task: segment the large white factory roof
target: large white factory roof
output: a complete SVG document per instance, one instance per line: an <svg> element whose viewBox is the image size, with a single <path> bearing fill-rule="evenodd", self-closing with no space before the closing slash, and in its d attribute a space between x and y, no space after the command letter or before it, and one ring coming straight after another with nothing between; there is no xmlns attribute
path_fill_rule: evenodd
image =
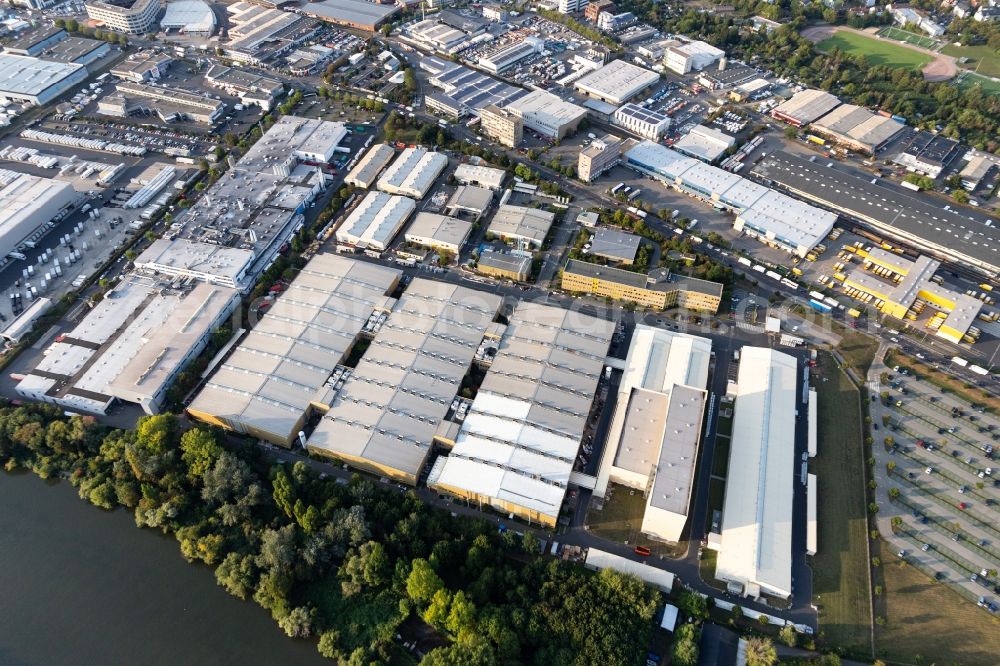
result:
<svg viewBox="0 0 1000 666"><path fill-rule="evenodd" d="M428 483L464 490L529 509L554 520L559 514L615 324L571 311L524 301L515 309L494 360L467 415L451 453L433 468Z"/></svg>
<svg viewBox="0 0 1000 666"><path fill-rule="evenodd" d="M103 413L114 397L132 402L157 404L165 389L188 360L191 352L238 302L239 296L235 289L180 279L170 283L132 274L111 291L70 332L56 338L41 361L17 386L18 392L32 399L58 403L68 408Z"/></svg>
<svg viewBox="0 0 1000 666"><path fill-rule="evenodd" d="M506 238L522 239L536 245L541 245L549 231L554 220L554 213L534 208L504 204L499 207L488 228L488 232Z"/></svg>
<svg viewBox="0 0 1000 666"><path fill-rule="evenodd" d="M387 294L397 283L400 272L390 268L324 253L315 256L303 269L226 361L211 377L189 408L192 413L209 415L236 430L282 442L290 440L308 408L375 311L390 309L390 299Z"/></svg>
<svg viewBox="0 0 1000 666"><path fill-rule="evenodd" d="M735 145L735 138L714 128L702 125L697 125L674 145L677 150L711 163L715 161L729 148Z"/></svg>
<svg viewBox="0 0 1000 666"><path fill-rule="evenodd" d="M450 248L460 248L467 238L472 229L471 222L452 217L431 213L422 212L417 214L405 233L406 240L420 244L426 244L433 247Z"/></svg>
<svg viewBox="0 0 1000 666"><path fill-rule="evenodd" d="M506 108L525 120L525 124L529 126L538 126L555 129L576 122L586 115L587 111L578 105L565 101L556 95L544 90L532 90L527 94L508 103Z"/></svg>
<svg viewBox="0 0 1000 666"><path fill-rule="evenodd" d="M583 77L575 83L576 89L608 102L622 104L635 95L659 80L659 74L623 60L614 60L598 70Z"/></svg>
<svg viewBox="0 0 1000 666"><path fill-rule="evenodd" d="M13 251L39 227L49 221L62 210L74 202L76 194L72 186L64 182L3 169L0 169L0 257L6 256L9 252Z"/></svg>
<svg viewBox="0 0 1000 666"><path fill-rule="evenodd" d="M373 191L368 193L364 199L347 217L336 232L337 240L342 243L381 251L387 248L416 207L415 201L406 197L390 195L384 192Z"/></svg>
<svg viewBox="0 0 1000 666"><path fill-rule="evenodd" d="M38 96L67 78L85 69L83 65L42 60L37 58L6 53L0 53L0 96L7 94L14 96Z"/></svg>
<svg viewBox="0 0 1000 666"><path fill-rule="evenodd" d="M379 174L391 160L396 152L389 144L382 143L372 146L345 178L344 182L359 187L368 188L374 185Z"/></svg>
<svg viewBox="0 0 1000 666"><path fill-rule="evenodd" d="M190 33L210 33L214 31L216 24L216 17L210 5L202 0L173 0L167 3L165 13L160 22L161 28L165 30L172 29Z"/></svg>
<svg viewBox="0 0 1000 666"><path fill-rule="evenodd" d="M419 475L439 428L459 390L484 335L501 305L500 297L464 287L419 278L412 281L380 328L366 353L338 393L308 442L308 449L375 466L381 470L414 478Z"/></svg>
<svg viewBox="0 0 1000 666"><path fill-rule="evenodd" d="M818 89L805 89L795 94L788 100L777 107L772 111L773 115L797 125L806 125L818 119L840 105L840 100L833 94Z"/></svg>
<svg viewBox="0 0 1000 666"><path fill-rule="evenodd" d="M203 275L211 282L217 278L229 281L232 286L241 286L245 273L253 261L253 251L179 239L169 240L161 238L156 240L135 259L134 265L140 269L177 274Z"/></svg>
<svg viewBox="0 0 1000 666"><path fill-rule="evenodd" d="M709 339L638 324L633 334L617 396L617 405L611 422L594 492L599 498L604 496L609 482L617 472L612 468L619 468L645 478L649 475L660 450L661 440L647 443L629 436L628 417L633 414L635 395L642 395L650 399L650 408L645 412L662 412L661 417L665 419L671 390L678 385L706 389L711 358L711 343Z"/></svg>
<svg viewBox="0 0 1000 666"><path fill-rule="evenodd" d="M757 590L782 597L788 596L792 589L792 511L796 464L795 447L795 424L797 363L795 357L767 348L743 347L739 367L727 482L721 528L721 550L718 556L716 578L744 584L746 593L754 597Z"/></svg>
<svg viewBox="0 0 1000 666"><path fill-rule="evenodd" d="M436 179L448 164L448 159L443 153L430 152L422 148L406 148L378 181L378 188L391 194L399 194L421 199L427 194Z"/></svg>
<svg viewBox="0 0 1000 666"><path fill-rule="evenodd" d="M802 202L719 168L682 155L678 152L651 141L644 141L625 153L627 165L702 196L718 201L738 212L738 218L755 230L763 230L767 235L795 248L812 248L828 234L837 218L836 214Z"/></svg>

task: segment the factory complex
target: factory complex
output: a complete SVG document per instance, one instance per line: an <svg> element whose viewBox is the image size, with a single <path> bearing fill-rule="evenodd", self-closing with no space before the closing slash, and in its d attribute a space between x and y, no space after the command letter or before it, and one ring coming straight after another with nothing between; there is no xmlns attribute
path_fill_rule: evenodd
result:
<svg viewBox="0 0 1000 666"><path fill-rule="evenodd" d="M719 208L731 210L736 213L735 228L768 244L803 258L832 230L837 215L804 203L730 172L707 164L656 143L645 141L625 153L626 166L697 198L707 201Z"/></svg>
<svg viewBox="0 0 1000 666"><path fill-rule="evenodd" d="M793 356L767 348L742 347L738 372L728 470L739 470L727 476L715 577L729 584L730 591L742 596L759 597L762 593L786 599L792 592L792 558L793 488L796 463L795 440L797 362Z"/></svg>
<svg viewBox="0 0 1000 666"><path fill-rule="evenodd" d="M912 244L940 259L967 265L993 276L1000 272L1000 238L997 227L987 216L967 210L938 206L894 185L874 183L867 179L829 168L790 153L776 152L768 155L754 167L753 174L764 182L780 188L839 213L889 238Z"/></svg>
<svg viewBox="0 0 1000 666"><path fill-rule="evenodd" d="M608 499L609 484L613 482L646 494L646 503L640 531L653 539L673 543L678 542L685 527L692 495L706 399L712 345L709 339L664 330L639 324L632 337L594 489L594 496L604 501Z"/></svg>

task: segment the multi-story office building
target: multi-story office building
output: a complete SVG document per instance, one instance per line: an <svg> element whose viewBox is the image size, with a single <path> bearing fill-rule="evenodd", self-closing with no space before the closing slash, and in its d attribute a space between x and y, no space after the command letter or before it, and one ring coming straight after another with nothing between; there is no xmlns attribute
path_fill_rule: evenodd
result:
<svg viewBox="0 0 1000 666"><path fill-rule="evenodd" d="M94 0L85 4L86 10L90 19L101 22L107 28L129 34L142 34L158 31L158 20L162 7L161 0Z"/></svg>
<svg viewBox="0 0 1000 666"><path fill-rule="evenodd" d="M620 138L612 135L608 135L600 139L595 140L588 146L581 151L578 157L578 177L585 182L590 182L611 168L620 163L624 141Z"/></svg>
<svg viewBox="0 0 1000 666"><path fill-rule="evenodd" d="M596 0L587 4L587 5L584 11L586 19L592 22L596 22L600 14L604 12L614 13L615 7L614 3L610 0Z"/></svg>
<svg viewBox="0 0 1000 666"><path fill-rule="evenodd" d="M512 148L516 147L521 143L523 135L523 121L519 117L508 111L492 104L480 110L481 130L486 136L500 144Z"/></svg>
<svg viewBox="0 0 1000 666"><path fill-rule="evenodd" d="M559 0L558 9L560 13L567 14L583 11L587 6L590 0Z"/></svg>
<svg viewBox="0 0 1000 666"><path fill-rule="evenodd" d="M648 274L641 273L570 259L564 269L562 277L562 288L568 291L583 292L661 310L674 306L699 311L716 312L720 306L723 284L673 274L666 270L656 270Z"/></svg>

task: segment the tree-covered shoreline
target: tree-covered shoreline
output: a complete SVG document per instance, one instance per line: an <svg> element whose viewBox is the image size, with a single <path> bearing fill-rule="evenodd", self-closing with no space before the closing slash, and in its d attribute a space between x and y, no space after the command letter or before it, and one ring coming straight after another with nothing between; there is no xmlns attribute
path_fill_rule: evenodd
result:
<svg viewBox="0 0 1000 666"><path fill-rule="evenodd" d="M232 594L265 607L289 637L316 637L322 655L349 665L416 660L402 648L398 633L420 634L424 647L432 647L421 664L642 664L660 595L634 578L608 571L596 575L575 565L539 556L537 539L507 531L501 534L487 521L454 516L425 504L413 493L398 493L357 475L347 485L323 478L304 463L277 466L255 445L228 444L221 433L200 426L185 431L175 416L142 417L134 430L109 429L90 417L67 417L52 406L0 407L0 460L7 470L27 468L44 478L66 477L82 497L100 508L132 510L137 526L155 528L177 537L183 557L213 566L218 583Z"/></svg>

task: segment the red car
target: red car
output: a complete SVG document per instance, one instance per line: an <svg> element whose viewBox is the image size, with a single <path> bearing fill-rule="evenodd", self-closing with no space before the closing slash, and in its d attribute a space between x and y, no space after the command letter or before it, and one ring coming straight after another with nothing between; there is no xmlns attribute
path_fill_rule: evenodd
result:
<svg viewBox="0 0 1000 666"><path fill-rule="evenodd" d="M965 502L960 502L958 506L959 506L960 509L964 510L968 508L969 506L969 504Z"/></svg>
<svg viewBox="0 0 1000 666"><path fill-rule="evenodd" d="M651 551L648 547L642 546L635 546L634 551L637 555L644 556L651 556Z"/></svg>

